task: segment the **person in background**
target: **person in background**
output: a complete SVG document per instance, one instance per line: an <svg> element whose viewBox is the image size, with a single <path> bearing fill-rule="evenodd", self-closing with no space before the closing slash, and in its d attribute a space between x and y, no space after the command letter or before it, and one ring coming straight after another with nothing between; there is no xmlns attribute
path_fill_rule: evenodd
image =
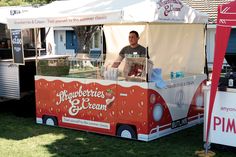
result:
<svg viewBox="0 0 236 157"><path fill-rule="evenodd" d="M118 67L123 59L124 59L126 55L132 55L142 57L146 57L146 48L138 44L139 36L138 32L133 30L129 32L129 43L130 45L124 47L120 52L118 57L114 63L113 62L112 68L118 68Z"/></svg>

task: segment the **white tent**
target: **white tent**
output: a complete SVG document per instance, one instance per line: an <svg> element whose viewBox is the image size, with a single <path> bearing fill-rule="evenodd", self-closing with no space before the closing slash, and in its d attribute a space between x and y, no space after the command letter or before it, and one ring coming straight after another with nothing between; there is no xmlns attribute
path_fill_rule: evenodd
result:
<svg viewBox="0 0 236 157"><path fill-rule="evenodd" d="M34 7L28 6L7 6L5 7L0 7L0 23L5 24L7 23L7 18L11 16L14 16L21 13L24 13L32 9Z"/></svg>
<svg viewBox="0 0 236 157"><path fill-rule="evenodd" d="M15 29L47 27L63 26L86 25L98 24L119 23L147 22L160 22L183 23L207 23L207 15L199 12L195 10L184 4L178 0L85 0L65 0L63 1L56 1L51 3L47 5L18 16L10 17L8 20L8 27L11 29Z"/></svg>
<svg viewBox="0 0 236 157"><path fill-rule="evenodd" d="M150 57L153 62L155 67L159 67L163 69L163 74L166 75L173 71L181 70L187 73L202 73L204 68L205 46L205 25L207 22L207 15L195 10L178 0L85 0L68 0L66 1L56 1L47 5L20 15L8 18L8 27L12 29L37 28L44 27L69 26L88 25L95 25L100 24L104 25L104 30L106 38L107 52L106 62L111 61L117 56L121 48L128 44L128 32L131 30L137 30L140 35L140 44L148 48Z"/></svg>

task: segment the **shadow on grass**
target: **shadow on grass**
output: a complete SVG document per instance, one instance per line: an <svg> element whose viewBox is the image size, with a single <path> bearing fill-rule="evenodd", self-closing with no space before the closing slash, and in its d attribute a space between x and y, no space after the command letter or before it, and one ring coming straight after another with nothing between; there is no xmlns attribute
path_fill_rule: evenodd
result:
<svg viewBox="0 0 236 157"><path fill-rule="evenodd" d="M151 157L155 156L162 157L195 157L194 152L203 149L203 125L198 125L193 127L150 142L145 142L130 140L109 136L92 133L88 133L84 131L79 131L68 129L38 125L35 123L34 106L34 98L30 97L26 97L24 101L12 101L1 103L0 118L0 138L3 138L13 140L23 140L27 138L48 134L59 135L63 134L63 138L55 140L46 145L43 145L49 153L48 156L59 157L88 157L92 156L115 157L125 156L130 157ZM220 156L228 157L235 156L236 152L234 148L222 147L215 145L211 149L217 153L215 157Z"/></svg>
<svg viewBox="0 0 236 157"><path fill-rule="evenodd" d="M196 157L195 152L199 150L203 150L203 125L198 125L191 128L172 134L168 136L157 139L153 141L147 142L137 141L108 136L92 133L88 133L80 131L75 134L71 134L72 130L64 130L65 138L61 139L55 141L49 145L46 145L46 147L51 154L55 157L92 157L96 156L111 157L119 157L123 156L132 157L151 157L155 156L160 157ZM235 157L236 148L212 144L212 151L216 152L216 157Z"/></svg>
<svg viewBox="0 0 236 157"><path fill-rule="evenodd" d="M130 140L109 136L92 133L88 133L84 131L78 131L69 129L39 125L35 124L35 118L30 116L26 117L22 117L16 116L10 110L0 111L0 117L1 121L0 126L0 138L12 140L23 140L32 137L36 137L40 138L40 135L52 134L55 135L63 135L63 138L57 139L50 142L50 144L42 145L38 147L45 147L49 153L48 156L61 157L75 157L104 156L102 157L111 156L135 156L133 157L141 156L176 157L189 157L194 156L194 152L199 149L202 145L202 125L197 126L153 141L145 142ZM13 105L10 103L11 107Z"/></svg>
<svg viewBox="0 0 236 157"><path fill-rule="evenodd" d="M107 136L103 135L78 131L78 134L71 134L64 131L65 138L57 140L53 143L46 146L49 151L55 156L68 157L78 156L82 157L95 156L129 156L135 156L133 157L141 156L145 157L147 156L170 157L189 157L194 156L194 152L200 148L202 144L202 125L199 125L194 128L188 129L184 131L152 141L148 142L144 142L124 139L116 137Z"/></svg>
<svg viewBox="0 0 236 157"><path fill-rule="evenodd" d="M1 113L5 113L7 112L12 113L17 116L22 117L35 117L36 110L35 107L35 95L32 91L32 93L30 93L19 100L16 100L14 99L2 102L0 102L0 107L1 105L0 112Z"/></svg>
<svg viewBox="0 0 236 157"><path fill-rule="evenodd" d="M17 140L21 140L26 138L35 136L49 132L51 130L43 129L36 129L40 127L35 124L35 100L34 93L31 94L24 97L20 100L11 100L3 102L0 102L0 107L1 105L0 112L0 137L7 139Z"/></svg>

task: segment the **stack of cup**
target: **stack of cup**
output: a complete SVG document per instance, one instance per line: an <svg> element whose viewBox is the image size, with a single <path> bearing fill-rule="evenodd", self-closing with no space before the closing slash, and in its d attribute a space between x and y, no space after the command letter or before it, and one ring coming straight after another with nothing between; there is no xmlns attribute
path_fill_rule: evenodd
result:
<svg viewBox="0 0 236 157"><path fill-rule="evenodd" d="M109 80L117 80L118 76L118 68L108 68L108 69L104 71L104 79Z"/></svg>

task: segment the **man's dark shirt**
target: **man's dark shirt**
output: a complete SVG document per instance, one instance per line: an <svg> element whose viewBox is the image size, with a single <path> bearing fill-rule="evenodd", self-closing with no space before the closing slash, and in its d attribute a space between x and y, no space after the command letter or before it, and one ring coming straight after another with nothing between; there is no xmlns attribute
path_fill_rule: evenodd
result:
<svg viewBox="0 0 236 157"><path fill-rule="evenodd" d="M130 46L126 46L120 51L119 55L123 58L125 58L125 55L134 54L139 55L139 57L146 57L146 50L143 46L139 45L137 47L133 48Z"/></svg>

